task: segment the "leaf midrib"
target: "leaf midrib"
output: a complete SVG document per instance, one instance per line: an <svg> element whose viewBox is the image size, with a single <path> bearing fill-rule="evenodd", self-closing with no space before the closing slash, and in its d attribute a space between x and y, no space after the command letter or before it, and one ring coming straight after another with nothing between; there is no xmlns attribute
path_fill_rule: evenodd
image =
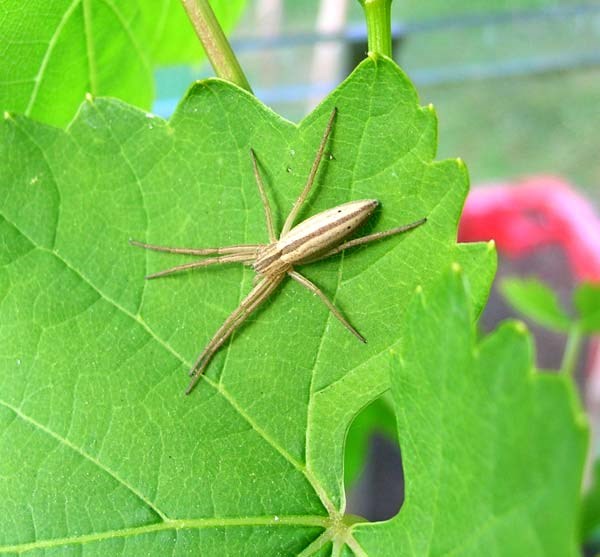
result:
<svg viewBox="0 0 600 557"><path fill-rule="evenodd" d="M54 49L65 26L74 12L81 3L82 0L73 0L73 1L64 13L56 28L56 29L49 42L48 47L41 62L37 73L34 79L34 86L27 106L25 109L24 114L28 116L30 115L38 95L40 86Z"/></svg>
<svg viewBox="0 0 600 557"><path fill-rule="evenodd" d="M136 536L149 533L173 530L184 530L225 527L274 526L322 527L326 529L331 526L331 520L327 517L315 515L300 515L280 516L270 515L268 516L259 516L232 518L202 518L173 520L169 519L159 523L102 532L77 536L50 539L7 546L0 546L0 554L7 553L22 553L28 551L76 544L80 545L112 539Z"/></svg>

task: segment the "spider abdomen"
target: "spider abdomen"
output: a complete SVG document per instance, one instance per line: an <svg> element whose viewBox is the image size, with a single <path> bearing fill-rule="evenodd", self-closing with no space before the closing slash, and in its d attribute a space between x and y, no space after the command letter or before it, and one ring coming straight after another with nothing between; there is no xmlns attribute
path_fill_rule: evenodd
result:
<svg viewBox="0 0 600 557"><path fill-rule="evenodd" d="M275 243L265 247L259 254L253 266L256 272L263 274L275 274L286 272L295 264L301 263L321 253L338 245L357 230L373 212L378 205L378 200L369 199L349 202L321 212L303 221L286 233Z"/></svg>

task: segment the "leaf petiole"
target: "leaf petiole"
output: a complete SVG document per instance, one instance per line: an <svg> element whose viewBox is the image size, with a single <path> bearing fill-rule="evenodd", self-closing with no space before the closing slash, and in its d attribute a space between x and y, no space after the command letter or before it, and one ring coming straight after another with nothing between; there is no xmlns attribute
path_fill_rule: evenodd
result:
<svg viewBox="0 0 600 557"><path fill-rule="evenodd" d="M208 0L181 0L196 33L217 76L227 81L231 82L252 93L252 89L226 36L216 17L214 12Z"/></svg>
<svg viewBox="0 0 600 557"><path fill-rule="evenodd" d="M391 17L391 6L392 0L359 0L365 13L367 25L368 43L368 50L370 54L374 53L392 57Z"/></svg>
<svg viewBox="0 0 600 557"><path fill-rule="evenodd" d="M574 375L577 365L582 342L582 329L579 321L575 321L570 328L566 343L560 370L562 374Z"/></svg>

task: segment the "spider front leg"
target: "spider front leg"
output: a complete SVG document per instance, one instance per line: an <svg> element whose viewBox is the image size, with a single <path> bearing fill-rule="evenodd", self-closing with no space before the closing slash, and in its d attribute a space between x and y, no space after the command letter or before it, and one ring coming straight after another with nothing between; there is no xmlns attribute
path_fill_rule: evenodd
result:
<svg viewBox="0 0 600 557"><path fill-rule="evenodd" d="M320 255L316 258L304 261L302 263L311 263L328 258L352 247L365 244L403 233L418 227L428 222L426 217L414 222L384 231L378 232L354 239L344 243Z"/></svg>
<svg viewBox="0 0 600 557"><path fill-rule="evenodd" d="M283 237L293 226L297 216L308 196L314 184L324 153L328 140L332 130L337 113L337 108L334 108L330 115L322 137L306 183L303 189L293 206L284 223L280 236Z"/></svg>

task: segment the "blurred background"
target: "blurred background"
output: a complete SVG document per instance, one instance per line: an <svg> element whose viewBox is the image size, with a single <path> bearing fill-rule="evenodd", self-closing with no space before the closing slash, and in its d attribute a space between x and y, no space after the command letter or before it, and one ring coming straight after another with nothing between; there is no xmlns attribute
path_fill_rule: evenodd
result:
<svg viewBox="0 0 600 557"><path fill-rule="evenodd" d="M394 0L391 7L394 31L394 58L417 86L422 104L434 103L439 116L439 158L461 156L467 163L474 183L538 173L553 173L570 178L597 206L600 202L600 170L596 129L600 112L600 2L579 2L575 0ZM357 0L250 0L230 39L257 96L277 112L298 123L318 101L348 75L366 53L366 31L362 10ZM158 71L156 113L165 116L170 114L193 79L213 75L211 67L206 65L165 68Z"/></svg>
<svg viewBox="0 0 600 557"><path fill-rule="evenodd" d="M395 0L392 5L394 58L417 86L421 104L433 103L439 116L439 158L460 156L468 164L473 186L458 234L461 241L496 240L499 253L498 277L480 325L485 332L493 329L500 320L509 317L524 318L536 337L538 367L558 371L565 351L567 335L548 330L514 311L499 288L506 276L537 277L554 290L567 311L573 311L572 292L581 281L600 282L600 153L597 145L600 108L600 3L571 0ZM363 14L358 0L250 0L230 39L257 97L289 120L298 122L365 57L367 40ZM394 438L394 419L384 398L369 408L354 422L347 447L368 455L366 463L349 455L346 473L349 492L349 511L373 520L389 518L397 512L403 500L401 456ZM591 419L594 442L591 454L597 454L600 425L600 351L594 339L584 338L577 359L577 377ZM153 111L168 117L192 80L213 75L211 67L204 65L161 68L157 72L157 100Z"/></svg>

